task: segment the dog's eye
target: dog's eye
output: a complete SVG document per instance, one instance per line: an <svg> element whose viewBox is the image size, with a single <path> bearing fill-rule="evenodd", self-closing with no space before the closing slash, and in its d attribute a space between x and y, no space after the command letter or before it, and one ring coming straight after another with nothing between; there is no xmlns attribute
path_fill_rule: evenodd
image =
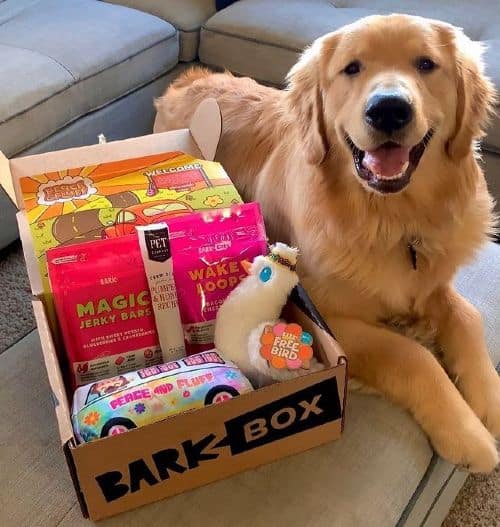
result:
<svg viewBox="0 0 500 527"><path fill-rule="evenodd" d="M417 69L422 72L428 72L432 71L437 68L436 64L433 60L428 57L420 57L416 60L415 64Z"/></svg>
<svg viewBox="0 0 500 527"><path fill-rule="evenodd" d="M359 73L361 69L361 64L360 62L356 60L357 61L353 61L346 66L343 71L346 75L355 75Z"/></svg>

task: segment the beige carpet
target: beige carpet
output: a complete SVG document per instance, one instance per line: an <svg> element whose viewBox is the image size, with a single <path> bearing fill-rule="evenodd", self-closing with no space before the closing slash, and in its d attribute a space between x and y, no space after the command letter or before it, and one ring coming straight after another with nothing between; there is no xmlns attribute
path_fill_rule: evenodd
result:
<svg viewBox="0 0 500 527"><path fill-rule="evenodd" d="M0 254L0 353L25 335L35 327L30 301L30 291L24 265L20 244L15 244ZM442 527L500 527L500 469L493 474L489 476L481 476L471 475L457 498L453 507Z"/></svg>
<svg viewBox="0 0 500 527"><path fill-rule="evenodd" d="M466 481L442 527L500 527L500 469L498 469L491 475L471 475Z"/></svg>

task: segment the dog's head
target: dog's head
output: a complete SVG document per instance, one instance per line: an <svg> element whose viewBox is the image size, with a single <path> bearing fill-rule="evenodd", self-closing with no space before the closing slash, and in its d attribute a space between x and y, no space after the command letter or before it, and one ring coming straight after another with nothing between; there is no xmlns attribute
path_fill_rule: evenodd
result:
<svg viewBox="0 0 500 527"><path fill-rule="evenodd" d="M458 161L473 150L474 140L480 137L493 102L494 92L491 84L483 74L480 45L469 40L460 30L441 22L402 15L368 17L317 40L304 54L289 74L288 100L304 141L307 160L312 164L321 164L328 152L334 156L338 148L352 156L354 173L364 187L382 194L399 192L407 186L430 142L451 160Z"/></svg>

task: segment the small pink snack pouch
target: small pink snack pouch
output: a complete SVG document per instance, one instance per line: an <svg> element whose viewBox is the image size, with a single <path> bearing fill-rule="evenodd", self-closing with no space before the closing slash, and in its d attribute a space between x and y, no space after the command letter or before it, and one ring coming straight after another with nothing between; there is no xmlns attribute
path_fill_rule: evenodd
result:
<svg viewBox="0 0 500 527"><path fill-rule="evenodd" d="M72 387L78 386L131 371L165 362L159 343L147 280L136 234L126 236L55 248L47 252L49 276L59 322L70 367Z"/></svg>
<svg viewBox="0 0 500 527"><path fill-rule="evenodd" d="M183 327L187 356L213 348L215 321L218 309L228 295L246 275L244 264L259 255L267 254L268 248L264 222L258 202L231 206L227 208L169 219L168 228L173 261L174 277Z"/></svg>

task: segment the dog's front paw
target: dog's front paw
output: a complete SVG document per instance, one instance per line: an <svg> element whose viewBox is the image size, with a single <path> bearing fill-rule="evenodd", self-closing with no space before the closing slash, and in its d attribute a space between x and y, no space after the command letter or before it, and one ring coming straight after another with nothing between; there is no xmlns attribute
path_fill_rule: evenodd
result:
<svg viewBox="0 0 500 527"><path fill-rule="evenodd" d="M471 407L487 428L495 438L500 438L500 377L494 373L486 379L480 378L472 386L472 383L469 385L465 397Z"/></svg>
<svg viewBox="0 0 500 527"><path fill-rule="evenodd" d="M456 465L461 465L471 472L489 473L496 467L499 462L499 455L497 451L496 442L494 438L489 432L475 416L458 422L451 428L443 427L431 437L431 441L435 449L442 457Z"/></svg>

